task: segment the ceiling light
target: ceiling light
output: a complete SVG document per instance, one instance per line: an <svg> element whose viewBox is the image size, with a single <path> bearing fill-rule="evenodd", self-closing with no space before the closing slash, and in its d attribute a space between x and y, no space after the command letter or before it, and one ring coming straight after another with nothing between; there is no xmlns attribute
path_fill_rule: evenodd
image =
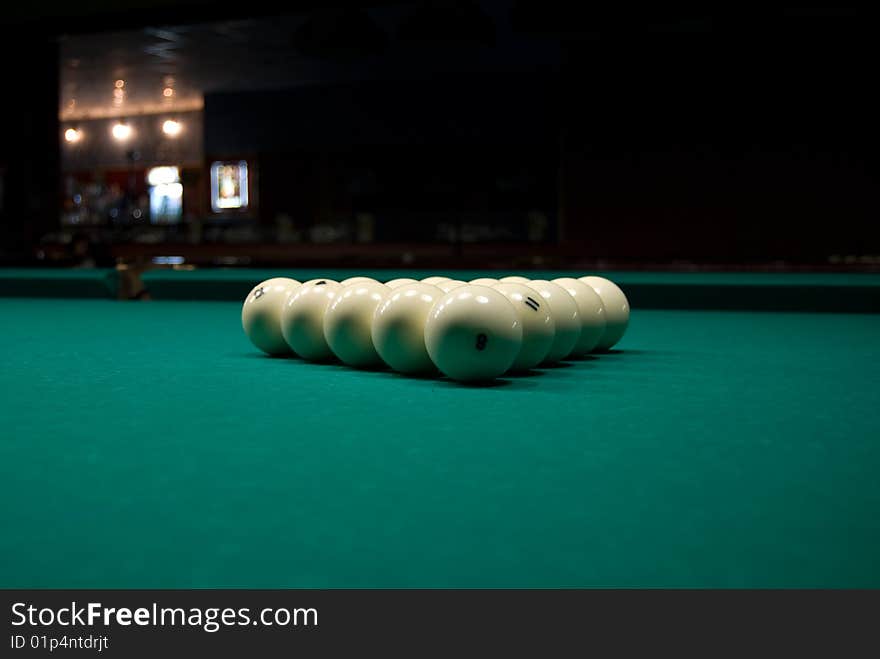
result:
<svg viewBox="0 0 880 659"><path fill-rule="evenodd" d="M170 137L175 137L180 134L182 130L182 126L181 122L171 119L167 119L162 125L162 130L164 134Z"/></svg>
<svg viewBox="0 0 880 659"><path fill-rule="evenodd" d="M120 122L113 125L112 130L112 134L114 138L120 141L126 140L130 137L132 132L132 128L128 125Z"/></svg>

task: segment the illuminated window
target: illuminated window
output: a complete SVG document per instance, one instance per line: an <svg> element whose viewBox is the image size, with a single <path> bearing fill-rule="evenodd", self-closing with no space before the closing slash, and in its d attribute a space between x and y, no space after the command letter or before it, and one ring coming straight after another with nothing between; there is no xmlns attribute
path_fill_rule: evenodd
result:
<svg viewBox="0 0 880 659"><path fill-rule="evenodd" d="M211 166L211 203L213 212L221 212L225 210L242 210L248 208L248 169L246 161L236 162L214 162Z"/></svg>

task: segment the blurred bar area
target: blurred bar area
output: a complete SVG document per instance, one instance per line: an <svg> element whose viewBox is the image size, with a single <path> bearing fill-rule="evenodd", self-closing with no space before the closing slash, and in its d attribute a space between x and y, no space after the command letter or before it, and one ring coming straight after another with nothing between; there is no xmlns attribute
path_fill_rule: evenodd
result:
<svg viewBox="0 0 880 659"><path fill-rule="evenodd" d="M639 13L532 0L451 0L323 6L296 2L281 16L275 6L153 2L154 8L114 6L3 19L21 33L4 54L15 70L11 84L28 100L4 111L9 132L0 151L0 204L4 241L0 257L5 265L160 267L302 267L546 269L880 271L877 177L868 166L870 23L858 12L832 8L803 11L772 5L760 11L671 7Z"/></svg>

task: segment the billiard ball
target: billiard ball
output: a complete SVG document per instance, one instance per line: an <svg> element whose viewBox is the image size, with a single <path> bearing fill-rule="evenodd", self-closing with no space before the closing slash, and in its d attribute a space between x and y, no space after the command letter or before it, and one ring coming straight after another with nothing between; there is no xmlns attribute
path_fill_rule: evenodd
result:
<svg viewBox="0 0 880 659"><path fill-rule="evenodd" d="M347 286L351 284L367 282L376 282L378 281L370 277L362 276L354 276L343 280L339 283L343 286Z"/></svg>
<svg viewBox="0 0 880 659"><path fill-rule="evenodd" d="M490 287L500 282L498 279L489 277L480 277L482 278L477 278L468 282L471 285L477 285Z"/></svg>
<svg viewBox="0 0 880 659"><path fill-rule="evenodd" d="M564 288L575 300L578 306L582 329L580 337L572 355L578 357L584 356L595 350L606 329L605 309L601 299L595 291L588 285L576 279L563 277L551 281Z"/></svg>
<svg viewBox="0 0 880 659"><path fill-rule="evenodd" d="M530 281L528 278L521 276L508 276L500 279L499 281L502 283L517 283L526 284Z"/></svg>
<svg viewBox="0 0 880 659"><path fill-rule="evenodd" d="M627 330L630 314L630 306L624 293L616 284L605 278L593 276L586 276L578 279L593 288L602 300L606 310L606 329L597 346L597 350L603 351L611 348L621 339Z"/></svg>
<svg viewBox="0 0 880 659"><path fill-rule="evenodd" d="M374 347L383 361L395 371L410 374L430 372L436 370L425 346L424 331L425 323L429 312L435 303L445 293L439 288L429 284L415 283L401 286L391 291L376 309L372 322L372 339Z"/></svg>
<svg viewBox="0 0 880 659"><path fill-rule="evenodd" d="M324 336L332 352L347 365L359 368L367 368L382 365L382 360L372 342L371 329L373 316L377 307L388 295L392 289L378 282L367 281L344 286L336 295L324 315Z"/></svg>
<svg viewBox="0 0 880 659"><path fill-rule="evenodd" d="M313 285L341 285L340 283L332 279L324 278L315 278L303 282L302 286Z"/></svg>
<svg viewBox="0 0 880 659"><path fill-rule="evenodd" d="M418 283L418 281L414 279L408 278L398 278L385 282L385 285L392 289L398 288L398 287L409 284Z"/></svg>
<svg viewBox="0 0 880 659"><path fill-rule="evenodd" d="M437 286L436 285L442 282L451 280L451 277L441 276L431 276L421 280L421 284L422 283L433 285Z"/></svg>
<svg viewBox="0 0 880 659"><path fill-rule="evenodd" d="M283 306L290 294L302 285L299 281L288 278L273 278L261 282L250 291L242 306L241 318L243 330L254 346L266 353L272 355L288 354L290 350L283 337L280 320Z"/></svg>
<svg viewBox="0 0 880 659"><path fill-rule="evenodd" d="M467 282L462 281L458 280L448 280L436 284L436 286L445 292L448 292L457 288L463 286L467 285Z"/></svg>
<svg viewBox="0 0 880 659"><path fill-rule="evenodd" d="M554 341L543 364L552 364L567 358L575 348L581 333L581 323L577 304L572 296L563 288L547 280L531 280L526 286L537 291L547 302L556 325L556 329Z"/></svg>
<svg viewBox="0 0 880 659"><path fill-rule="evenodd" d="M522 347L522 328L518 315L511 302L501 293L485 286L467 285L453 290L439 299L429 313L424 330L426 348L433 362L442 373L455 380L462 381L484 381L494 379L508 371L513 364Z"/></svg>
<svg viewBox="0 0 880 659"><path fill-rule="evenodd" d="M521 349L511 368L512 371L524 371L535 367L543 362L549 352L555 337L555 324L548 302L532 288L520 283L502 282L492 287L510 300L518 314L522 327L523 336Z"/></svg>
<svg viewBox="0 0 880 659"><path fill-rule="evenodd" d="M323 329L323 320L327 308L342 287L338 282L328 279L314 279L306 282L290 296L283 306L281 317L281 328L284 339L289 347L299 356L309 361L323 361L331 358L333 354L325 339Z"/></svg>

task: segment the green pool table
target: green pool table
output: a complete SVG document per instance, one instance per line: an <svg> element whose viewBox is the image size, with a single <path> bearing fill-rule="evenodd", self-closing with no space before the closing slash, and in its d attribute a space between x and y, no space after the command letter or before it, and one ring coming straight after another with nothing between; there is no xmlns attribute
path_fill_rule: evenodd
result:
<svg viewBox="0 0 880 659"><path fill-rule="evenodd" d="M615 351L481 387L262 356L241 332L238 301L146 301L17 297L0 299L0 495L0 588L433 587L880 587L880 314L634 309L628 333Z"/></svg>

